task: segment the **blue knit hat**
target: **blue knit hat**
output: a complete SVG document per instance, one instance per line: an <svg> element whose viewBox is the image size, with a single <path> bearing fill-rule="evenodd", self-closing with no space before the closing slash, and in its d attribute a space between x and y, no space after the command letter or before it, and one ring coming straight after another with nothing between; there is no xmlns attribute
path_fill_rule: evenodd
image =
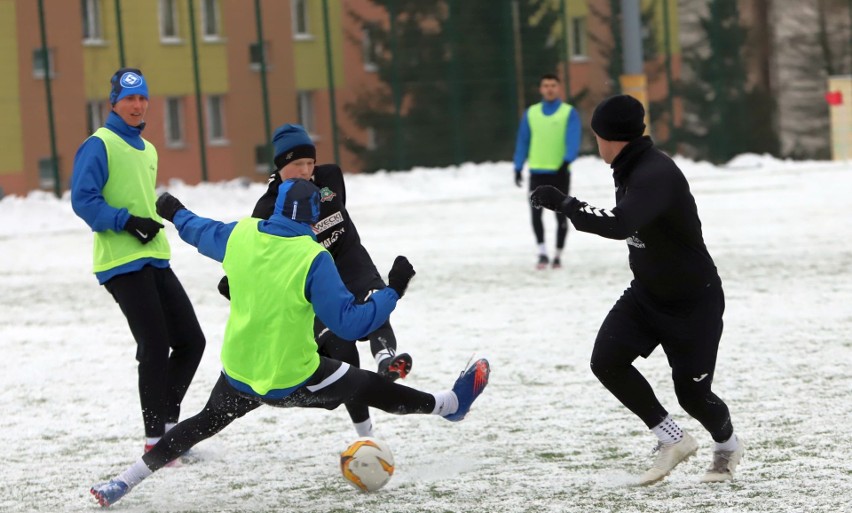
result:
<svg viewBox="0 0 852 513"><path fill-rule="evenodd" d="M274 162L277 169L281 169L292 161L302 158L311 158L316 160L316 149L311 139L306 131L301 125L295 124L286 124L277 128L273 135L272 141L274 148Z"/></svg>
<svg viewBox="0 0 852 513"><path fill-rule="evenodd" d="M273 213L301 223L314 224L319 220L320 198L320 189L310 181L303 179L287 179L279 187L278 194L274 208Z"/></svg>
<svg viewBox="0 0 852 513"><path fill-rule="evenodd" d="M147 83L139 69L133 68L121 68L115 72L110 81L111 85L110 102L113 105L125 97L136 94L143 96L148 100L149 96Z"/></svg>

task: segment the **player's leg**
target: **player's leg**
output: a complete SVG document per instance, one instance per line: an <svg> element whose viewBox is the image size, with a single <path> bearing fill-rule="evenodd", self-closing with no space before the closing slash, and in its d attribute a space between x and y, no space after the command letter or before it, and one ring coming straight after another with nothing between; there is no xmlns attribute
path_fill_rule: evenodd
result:
<svg viewBox="0 0 852 513"><path fill-rule="evenodd" d="M670 335L663 344L671 367L674 386L679 403L686 412L701 423L715 441L713 459L702 481L721 481L733 479L735 470L742 456L744 448L734 431L729 410L725 402L712 391L718 348L723 328L724 296L721 286L713 286L687 316L671 316L667 318Z"/></svg>
<svg viewBox="0 0 852 513"><path fill-rule="evenodd" d="M326 357L347 363L356 368L360 367L360 358L355 341L342 340L325 327L319 320L315 320L315 331L317 335L316 339L319 349L319 354ZM359 403L346 403L345 406L359 436L373 436L373 425L368 407Z"/></svg>
<svg viewBox="0 0 852 513"><path fill-rule="evenodd" d="M123 497L134 487L146 478L182 454L201 441L209 438L219 432L232 422L260 406L261 402L257 399L250 398L237 392L227 381L222 373L203 410L196 415L179 423L161 438L157 444L126 470L107 482L94 485L90 491L102 506L109 506Z"/></svg>
<svg viewBox="0 0 852 513"><path fill-rule="evenodd" d="M154 268L149 265L138 271L117 276L108 281L105 286L118 304L126 318L137 345L136 358L138 362L138 387L146 438L146 445L154 445L164 433L167 416L167 387L169 348L170 337L165 313L160 303L160 297Z"/></svg>
<svg viewBox="0 0 852 513"><path fill-rule="evenodd" d="M411 357L408 353L397 353L397 343L394 331L389 320L368 336L370 344L371 351L376 361L378 369L378 373L383 377L392 381L406 377L411 370L413 361Z"/></svg>
<svg viewBox="0 0 852 513"><path fill-rule="evenodd" d="M626 407L641 419L658 438L655 460L651 468L640 477L639 484L650 484L663 478L678 464L693 454L697 448L695 440L677 425L656 397L649 383L632 363L639 356L647 357L657 345L657 340L639 307L633 289L628 289L613 307L603 322L596 339L591 360L592 371L605 387Z"/></svg>
<svg viewBox="0 0 852 513"><path fill-rule="evenodd" d="M557 229L556 238L556 245L554 257L552 263L553 268L560 268L564 248L569 229L570 224L566 216L560 212L556 212ZM564 170L557 172L555 186L562 192L567 195L570 191L570 173Z"/></svg>
<svg viewBox="0 0 852 513"><path fill-rule="evenodd" d="M477 361L457 379L451 390L432 394L391 382L372 372L352 367L347 364L326 358L321 358L320 366L316 373L307 381L306 385L278 403L265 402L279 406L320 407L332 410L342 403L351 402L364 404L394 414L431 414L440 415L449 420L461 420L468 412L473 402L481 393L487 384L490 372L490 368L487 361L483 359Z"/></svg>
<svg viewBox="0 0 852 513"><path fill-rule="evenodd" d="M168 360L167 405L166 425L177 423L179 419L180 405L200 363L205 347L205 339L192 305L181 284L171 269L157 270L160 277L160 296L168 323L172 350Z"/></svg>
<svg viewBox="0 0 852 513"><path fill-rule="evenodd" d="M537 208L530 206L532 225L538 251L538 255L537 269L545 269L549 262L545 242L543 220L542 221L543 209ZM541 185L546 185L546 176L541 174L530 174L529 187L530 192Z"/></svg>

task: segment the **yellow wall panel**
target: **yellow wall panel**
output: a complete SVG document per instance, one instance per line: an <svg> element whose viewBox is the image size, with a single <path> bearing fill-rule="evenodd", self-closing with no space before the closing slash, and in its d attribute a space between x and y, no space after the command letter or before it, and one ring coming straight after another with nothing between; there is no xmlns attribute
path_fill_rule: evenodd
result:
<svg viewBox="0 0 852 513"><path fill-rule="evenodd" d="M163 40L160 35L160 2L152 0L140 1L121 1L121 13L125 62L126 66L140 68L148 80L151 96L181 96L195 94L189 11L189 2L177 2L178 10L177 15L178 37L173 40ZM89 46L85 52L86 78L86 91L90 98L107 98L109 93L109 79L120 64L118 44L118 32L114 2L108 1L101 4L104 29L105 46ZM212 42L203 40L201 2L195 1L195 19L201 88L204 94L222 94L227 92L227 68L225 40Z"/></svg>
<svg viewBox="0 0 852 513"><path fill-rule="evenodd" d="M322 0L308 1L309 11L308 20L311 34L313 38L309 40L296 40L293 45L295 54L295 72L296 86L298 90L326 89L328 85L328 73L326 53L326 39L323 15ZM329 25L330 38L332 50L333 71L335 88L339 88L344 85L343 64L343 32L341 22L342 10L341 3L336 1L328 1Z"/></svg>
<svg viewBox="0 0 852 513"><path fill-rule="evenodd" d="M20 105L19 70L15 3L11 0L0 0L0 121L0 174L21 173L23 166L23 147Z"/></svg>

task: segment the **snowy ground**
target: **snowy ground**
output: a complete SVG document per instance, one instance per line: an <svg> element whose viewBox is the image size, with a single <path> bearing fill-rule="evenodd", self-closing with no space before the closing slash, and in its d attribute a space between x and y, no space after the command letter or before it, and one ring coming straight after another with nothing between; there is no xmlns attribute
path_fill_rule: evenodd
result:
<svg viewBox="0 0 852 513"><path fill-rule="evenodd" d="M710 459L710 437L677 406L662 352L637 362L675 418L701 440L699 454L661 483L644 489L627 486L647 463L654 440L641 423L611 397L590 372L587 361L600 322L629 281L626 244L572 231L563 270L538 272L524 192L513 186L509 163L348 178L350 210L381 271L386 272L396 254L407 254L419 272L393 318L401 347L414 355L414 370L405 383L428 390L447 389L472 353L491 359L492 382L465 421L457 425L429 416L398 417L379 412L373 416L381 435L394 449L398 471L384 491L370 495L358 493L341 479L337 455L356 436L343 409L331 412L261 408L194 449L198 462L155 474L114 507L115 511L486 512L852 512L852 282L852 164L785 162L745 155L723 168L681 160L698 202L707 244L719 267L727 295L726 322L714 388L729 403L736 428L749 445L735 483L703 485L696 482ZM115 475L138 457L143 443L135 380L134 343L118 307L90 274L91 234L71 210L69 200L35 195L0 200L0 469L0 511L96 511L88 486ZM190 295L208 339L208 349L184 405L187 416L200 410L219 372L218 356L228 306L215 289L222 270L180 240L170 225L174 269ZM264 186L233 183L190 187L175 183L169 190L200 215L231 221L249 212ZM613 206L610 174L601 160L585 157L574 166L573 194L595 206ZM552 246L554 221L547 215L547 237Z"/></svg>

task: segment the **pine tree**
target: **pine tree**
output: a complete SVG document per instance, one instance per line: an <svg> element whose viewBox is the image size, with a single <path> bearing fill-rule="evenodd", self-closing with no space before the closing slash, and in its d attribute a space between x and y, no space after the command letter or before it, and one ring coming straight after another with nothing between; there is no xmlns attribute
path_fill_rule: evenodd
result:
<svg viewBox="0 0 852 513"><path fill-rule="evenodd" d="M743 152L777 153L777 137L772 124L773 101L769 94L758 88L748 86L745 62L743 57L744 45L747 39L747 29L740 24L737 3L729 0L709 0L709 15L700 19L700 27L706 36L706 40L684 50L684 64L694 72L694 78L679 81L675 89L684 102L685 122L676 132L678 142L687 145L695 157L717 163L722 163Z"/></svg>
<svg viewBox="0 0 852 513"><path fill-rule="evenodd" d="M375 4L383 7L392 19L391 30L372 26L372 38L382 50L376 55L377 73L382 84L379 89L360 91L357 100L344 107L358 126L375 130L375 148L364 147L347 138L347 147L361 158L365 171L384 169L404 169L414 166L441 167L458 163L511 159L518 120L511 1L473 2L461 0L372 0ZM549 28L537 29L524 22L542 0L519 1L525 78L535 74L536 85L540 73L556 70L557 46L547 44ZM370 23L350 10L349 15L364 26Z"/></svg>

